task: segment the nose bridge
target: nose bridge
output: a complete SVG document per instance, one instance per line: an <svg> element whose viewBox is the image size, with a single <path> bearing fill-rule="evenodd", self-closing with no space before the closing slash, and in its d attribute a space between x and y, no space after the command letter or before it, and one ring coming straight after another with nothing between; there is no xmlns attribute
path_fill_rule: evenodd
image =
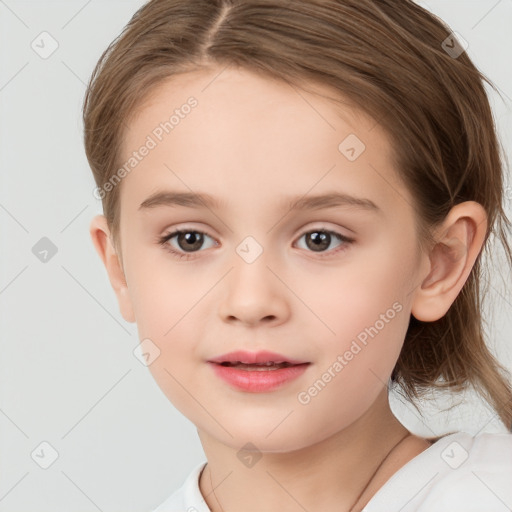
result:
<svg viewBox="0 0 512 512"><path fill-rule="evenodd" d="M246 202L242 207L237 209L236 213L229 221L232 232L239 241L235 248L238 255L245 263L250 264L258 260L263 256L268 263L270 258L275 259L284 248L277 245L279 233L283 228L279 214L273 211L269 206L265 207L265 202L261 203L255 203L253 198L247 197ZM276 265L277 258L274 263L269 264Z"/></svg>
<svg viewBox="0 0 512 512"><path fill-rule="evenodd" d="M272 265L270 261L271 252L252 235L247 235L235 248L234 266L231 287L235 291L240 292L250 298L253 296L272 295L275 288L275 277L269 268Z"/></svg>
<svg viewBox="0 0 512 512"><path fill-rule="evenodd" d="M275 257L269 258L274 253L268 250L252 235L247 235L236 247L233 262L234 267L230 273L227 290L221 309L221 313L224 318L234 318L247 323L254 323L264 319L282 319L286 315L287 309L286 288L276 276L270 260L275 261ZM269 236L264 239L269 240Z"/></svg>
<svg viewBox="0 0 512 512"><path fill-rule="evenodd" d="M254 263L259 260L266 260L266 256L262 258L262 255L267 253L264 246L255 236L251 235L247 235L238 245L236 248L236 251L241 260L248 265L252 265ZM261 234L257 237L261 240ZM268 237L264 239L268 241ZM262 242L267 245L267 242Z"/></svg>

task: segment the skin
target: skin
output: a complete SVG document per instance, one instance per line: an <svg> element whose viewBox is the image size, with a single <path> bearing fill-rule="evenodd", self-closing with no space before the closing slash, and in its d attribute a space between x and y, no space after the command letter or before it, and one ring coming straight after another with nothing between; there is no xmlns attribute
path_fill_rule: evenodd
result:
<svg viewBox="0 0 512 512"><path fill-rule="evenodd" d="M438 242L428 253L419 250L411 196L392 165L390 143L380 126L353 107L341 111L323 97L235 68L188 73L162 82L129 123L123 146L123 162L170 113L194 95L199 105L122 180L120 242L117 252L104 216L96 216L91 223L91 238L105 266L124 319L137 322L140 340L150 338L161 354L148 368L167 398L196 426L208 463L200 479L200 490L213 512L262 511L296 512L305 510L348 511L386 453L408 432L389 408L387 384L402 346L411 314L426 322L442 318L459 293L481 249L487 227L485 211L477 202L456 205L435 232ZM235 349L275 351L311 363L303 376L267 394L237 391L214 375L206 360ZM298 402L297 394L309 388L364 329L372 325L397 301L403 309L306 405ZM313 211L289 212L281 204L284 197L318 194L335 190L372 200L381 210L377 213L350 206ZM412 434L393 451L353 510L360 510L398 469L431 445L427 440ZM139 205L155 191L164 189L209 193L225 203L219 210L164 206L139 211ZM189 260L179 260L155 240L179 227L208 233ZM321 227L355 239L349 244L332 237L318 252L307 245L308 233ZM337 148L348 134L355 134L367 147L352 163ZM264 250L250 265L235 250L250 234ZM246 467L236 455L248 441L263 455L253 467ZM175 237L166 243L185 254L186 242ZM210 477L216 490L211 492Z"/></svg>

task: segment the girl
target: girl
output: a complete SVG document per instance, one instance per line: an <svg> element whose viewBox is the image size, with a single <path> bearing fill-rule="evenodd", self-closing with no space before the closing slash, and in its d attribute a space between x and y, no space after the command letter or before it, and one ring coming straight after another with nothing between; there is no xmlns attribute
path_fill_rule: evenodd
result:
<svg viewBox="0 0 512 512"><path fill-rule="evenodd" d="M481 73L473 66L461 42L440 19L408 0L152 0L143 6L102 56L92 76L84 103L85 147L105 213L92 219L91 235L127 321L137 323L145 363L169 400L195 424L207 458L155 512L433 511L503 511L512 509L512 434L451 432L427 439L408 431L392 413L387 397L392 385L414 402L435 388L456 391L473 386L494 409L508 430L512 429L512 394L510 377L485 345L481 313L481 256L495 234L502 242L510 263L512 256L506 236L510 225L503 209L504 178L500 149Z"/></svg>

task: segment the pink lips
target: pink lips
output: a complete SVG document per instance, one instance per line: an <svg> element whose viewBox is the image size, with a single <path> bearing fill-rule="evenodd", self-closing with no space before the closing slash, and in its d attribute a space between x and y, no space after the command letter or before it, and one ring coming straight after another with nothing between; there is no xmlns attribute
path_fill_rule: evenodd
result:
<svg viewBox="0 0 512 512"><path fill-rule="evenodd" d="M216 375L235 388L242 391L255 393L272 391L278 388L300 376L306 370L310 363L290 358L273 352L263 351L252 353L244 351L234 351L208 360ZM265 363L269 362L280 363L285 362L291 366L275 369L268 367L262 366L258 369L245 369L229 366L224 366L220 363L226 363L224 362L252 364Z"/></svg>

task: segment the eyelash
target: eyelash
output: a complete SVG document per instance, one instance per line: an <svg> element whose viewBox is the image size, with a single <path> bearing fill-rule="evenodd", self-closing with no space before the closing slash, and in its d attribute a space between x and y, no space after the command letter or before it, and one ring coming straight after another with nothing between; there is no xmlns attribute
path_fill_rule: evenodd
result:
<svg viewBox="0 0 512 512"><path fill-rule="evenodd" d="M162 246L175 257L180 260L184 258L187 260L193 259L198 251L191 253L184 253L176 250L169 244L167 242L176 236L185 233L196 233L207 236L211 238L208 234L202 231L193 229L179 229L158 238L158 243ZM306 235L314 233L324 233L333 235L343 243L341 247L328 252L330 252L329 256L324 256L323 253L318 253L321 258L328 257L333 254L336 254L345 250L348 248L347 246L353 243L354 239L345 236L335 231L320 228L303 232L299 239Z"/></svg>

